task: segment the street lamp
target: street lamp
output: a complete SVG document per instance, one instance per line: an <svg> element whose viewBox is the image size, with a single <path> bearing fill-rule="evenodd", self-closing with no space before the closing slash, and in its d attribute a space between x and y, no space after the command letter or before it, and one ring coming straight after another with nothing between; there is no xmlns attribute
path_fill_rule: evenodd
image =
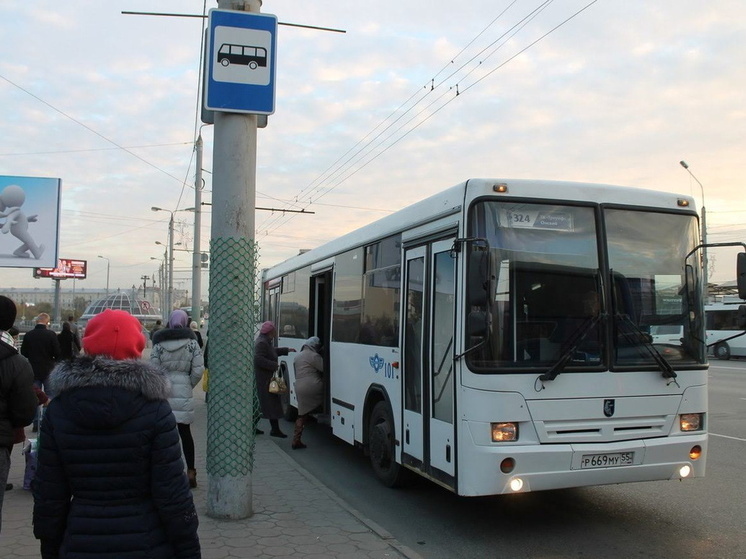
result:
<svg viewBox="0 0 746 559"><path fill-rule="evenodd" d="M26 313L29 307L35 306L35 303L29 302L23 302L22 304L23 308L22 319L25 323L26 319Z"/></svg>
<svg viewBox="0 0 746 559"><path fill-rule="evenodd" d="M155 212L160 211L165 211L170 214L168 230L168 270L168 274L166 306L167 312L169 317L172 310L173 275L173 247L174 241L173 237L174 231L174 212L155 206L150 209Z"/></svg>
<svg viewBox="0 0 746 559"><path fill-rule="evenodd" d="M109 258L98 255L98 258L105 259L107 262L107 270L106 291L106 295L108 298L109 290L110 267L110 260Z"/></svg>
<svg viewBox="0 0 746 559"><path fill-rule="evenodd" d="M708 268L707 243L706 213L705 206L705 201L704 188L702 184L692 172L686 162L683 159L680 164L690 175L697 183L700 187L702 200L701 215L702 222L701 227L701 242L703 246L703 294L705 302L707 302L708 296Z"/></svg>

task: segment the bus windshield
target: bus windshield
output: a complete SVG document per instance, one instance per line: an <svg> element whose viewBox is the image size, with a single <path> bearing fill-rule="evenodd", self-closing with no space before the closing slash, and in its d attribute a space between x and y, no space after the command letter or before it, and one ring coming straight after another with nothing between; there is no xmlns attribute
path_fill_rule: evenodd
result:
<svg viewBox="0 0 746 559"><path fill-rule="evenodd" d="M592 205L564 205L491 200L475 202L470 211L469 235L487 241L472 250L489 250L488 309L466 308L468 314L483 310L489 318L485 335L466 339L467 363L473 371L486 373L547 371L561 361L563 371L620 370L659 367L664 358L672 365L704 363L702 307L699 272L693 261L685 265L685 257L697 244L697 218L689 214L647 212L625 208L604 208ZM661 325L680 329L681 337L662 342L651 334ZM485 274L474 266L470 266L468 274ZM480 298L467 296L471 302Z"/></svg>

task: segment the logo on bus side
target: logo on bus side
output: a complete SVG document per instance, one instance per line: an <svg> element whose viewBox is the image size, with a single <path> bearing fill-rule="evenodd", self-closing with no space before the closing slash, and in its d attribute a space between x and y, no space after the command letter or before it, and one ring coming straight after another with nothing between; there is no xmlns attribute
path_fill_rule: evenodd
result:
<svg viewBox="0 0 746 559"><path fill-rule="evenodd" d="M392 364L385 361L385 359L381 357L376 353L375 355L369 358L369 362L375 373L377 374L383 370L385 378L394 378L394 368Z"/></svg>
<svg viewBox="0 0 746 559"><path fill-rule="evenodd" d="M604 399L603 410L605 417L613 417L615 410L615 399Z"/></svg>

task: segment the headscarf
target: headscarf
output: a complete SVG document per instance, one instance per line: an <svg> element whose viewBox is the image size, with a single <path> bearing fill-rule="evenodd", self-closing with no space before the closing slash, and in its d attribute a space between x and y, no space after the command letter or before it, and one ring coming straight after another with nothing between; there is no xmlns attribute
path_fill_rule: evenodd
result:
<svg viewBox="0 0 746 559"><path fill-rule="evenodd" d="M309 339L305 341L303 347L308 347L318 354L321 346L321 342L319 338L315 336L309 337Z"/></svg>
<svg viewBox="0 0 746 559"><path fill-rule="evenodd" d="M260 328L260 334L265 335L270 333L275 330L275 326L273 322L269 321L263 322Z"/></svg>
<svg viewBox="0 0 746 559"><path fill-rule="evenodd" d="M189 318L186 312L180 309L173 310L169 318L168 325L169 328L184 328L188 327L189 323Z"/></svg>

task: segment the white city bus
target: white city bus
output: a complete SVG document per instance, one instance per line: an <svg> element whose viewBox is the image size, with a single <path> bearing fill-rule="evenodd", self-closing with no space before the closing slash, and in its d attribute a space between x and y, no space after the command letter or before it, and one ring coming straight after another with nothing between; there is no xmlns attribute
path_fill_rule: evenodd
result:
<svg viewBox="0 0 746 559"><path fill-rule="evenodd" d="M384 484L394 487L414 471L460 495L476 496L626 482L701 477L705 472L707 441L707 375L697 217L690 197L630 188L565 182L472 179L262 272L263 318L277 323L281 345L300 349L304 339L314 334L323 340L326 369L326 407L334 435L368 452L374 472ZM681 327L681 336L666 343L652 343L651 326ZM293 384L292 355L280 359L290 388ZM292 390L287 405L297 405Z"/></svg>
<svg viewBox="0 0 746 559"><path fill-rule="evenodd" d="M746 332L739 325L739 309L744 303L744 300L726 301L705 305L706 325L706 341L712 355L721 360L727 360L733 357L746 357Z"/></svg>

